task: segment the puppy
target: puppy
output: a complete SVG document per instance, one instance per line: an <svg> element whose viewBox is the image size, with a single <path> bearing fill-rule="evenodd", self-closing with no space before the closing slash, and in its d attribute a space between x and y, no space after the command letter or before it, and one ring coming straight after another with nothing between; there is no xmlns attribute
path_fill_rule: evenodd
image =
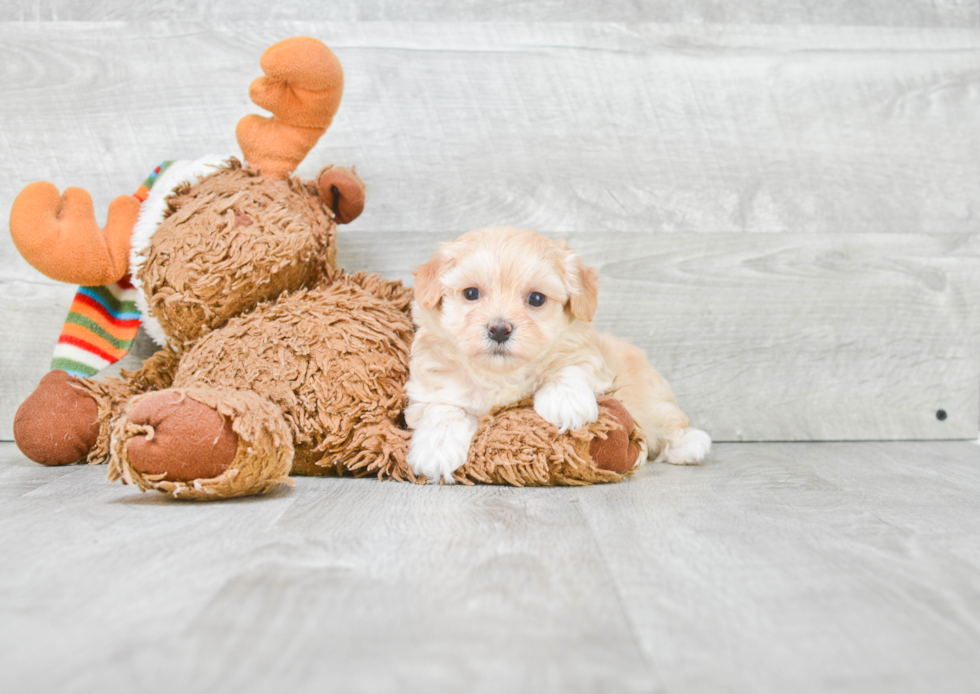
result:
<svg viewBox="0 0 980 694"><path fill-rule="evenodd" d="M416 269L413 317L417 329L411 351L406 422L414 430L407 459L414 471L432 481L453 481L453 472L464 463L479 420L493 408L515 402L533 393L535 412L563 432L597 420L599 412L596 396L612 391L648 436L648 455L673 464L697 464L711 449L707 433L689 427L689 420L678 407L666 381L649 366L642 351L622 339L595 331L592 322L598 304L598 275L563 244L526 229L499 227L474 230L441 247L428 262Z"/></svg>

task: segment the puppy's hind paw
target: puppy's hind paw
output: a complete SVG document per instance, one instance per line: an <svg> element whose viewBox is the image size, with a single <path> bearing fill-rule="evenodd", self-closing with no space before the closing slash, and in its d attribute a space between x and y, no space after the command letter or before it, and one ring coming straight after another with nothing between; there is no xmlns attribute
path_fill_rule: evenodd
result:
<svg viewBox="0 0 980 694"><path fill-rule="evenodd" d="M659 461L677 465L695 465L700 463L711 450L711 437L704 431L692 428L688 428L683 431L680 436L666 443L657 459Z"/></svg>

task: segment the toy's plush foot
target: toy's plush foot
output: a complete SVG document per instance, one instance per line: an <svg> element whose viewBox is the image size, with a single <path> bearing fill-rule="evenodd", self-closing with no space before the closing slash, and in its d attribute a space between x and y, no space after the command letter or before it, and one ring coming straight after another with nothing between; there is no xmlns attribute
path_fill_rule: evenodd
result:
<svg viewBox="0 0 980 694"><path fill-rule="evenodd" d="M154 489L180 498L209 500L261 494L290 481L288 477L293 459L292 436L279 408L254 393L225 388L200 388L188 387L148 393L133 399L113 428L110 448L109 479L137 485L141 490Z"/></svg>
<svg viewBox="0 0 980 694"><path fill-rule="evenodd" d="M234 460L238 447L238 437L232 429L230 421L223 419L219 413L210 407L175 391L163 391L142 399L129 413L130 423L146 428L144 432L129 439L126 448L130 465L140 473L151 475L165 474L168 480L186 482L199 478L217 477L229 468Z"/></svg>
<svg viewBox="0 0 980 694"><path fill-rule="evenodd" d="M603 401L603 405L610 415L620 424L621 428L608 431L605 439L598 437L594 438L590 444L589 452L592 459L597 468L621 474L625 473L636 465L642 452L641 446L637 441L631 440L630 436L634 429L634 420L620 401L611 398Z"/></svg>
<svg viewBox="0 0 980 694"><path fill-rule="evenodd" d="M79 384L79 380L64 371L54 370L44 376L33 393L21 404L14 418L14 435L16 443L25 456L37 463L54 466L83 462L98 439L99 432L98 409L96 402Z"/></svg>

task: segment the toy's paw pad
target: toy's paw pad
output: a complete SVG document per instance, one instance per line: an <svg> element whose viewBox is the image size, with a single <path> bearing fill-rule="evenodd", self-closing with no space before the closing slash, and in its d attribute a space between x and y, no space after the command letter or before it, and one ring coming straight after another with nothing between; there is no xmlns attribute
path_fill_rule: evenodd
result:
<svg viewBox="0 0 980 694"><path fill-rule="evenodd" d="M710 451L711 445L711 437L705 432L699 429L689 428L683 431L681 435L666 444L657 460L677 465L695 465L700 463Z"/></svg>
<svg viewBox="0 0 980 694"><path fill-rule="evenodd" d="M365 203L365 186L353 167L349 169L338 167L330 167L321 172L319 179L319 186L321 197L326 205L333 211L337 222L342 225L353 221L362 213Z"/></svg>
<svg viewBox="0 0 980 694"><path fill-rule="evenodd" d="M534 394L534 409L538 415L559 429L559 433L578 428L588 423L596 421L599 415L599 409L595 394L586 382L578 379L571 378L547 383Z"/></svg>
<svg viewBox="0 0 980 694"><path fill-rule="evenodd" d="M592 440L589 451L593 461L597 468L623 474L632 468L638 463L641 453L639 444L630 441L630 435L633 431L635 425L632 417L623 405L618 400L608 399L603 402L602 406L620 423L621 427L608 432L605 439L597 437Z"/></svg>
<svg viewBox="0 0 980 694"><path fill-rule="evenodd" d="M63 370L53 370L43 377L35 390L18 408L13 424L15 441L23 454L34 462L52 466L69 464L83 461L97 441L99 432L98 408L95 400L77 385L78 380Z"/></svg>
<svg viewBox="0 0 980 694"><path fill-rule="evenodd" d="M407 461L416 475L424 475L429 483L437 484L440 480L450 483L454 482L453 473L466 462L471 441L476 430L475 422L468 418L450 418L433 425L417 429L412 434Z"/></svg>
<svg viewBox="0 0 980 694"><path fill-rule="evenodd" d="M238 437L231 428L231 422L226 420L214 409L180 393L164 391L142 398L130 412L128 418L131 423L152 428L146 434L135 436L126 443L129 463L136 470L144 474L166 474L166 480L185 482L216 477L228 469L234 460L238 446Z"/></svg>

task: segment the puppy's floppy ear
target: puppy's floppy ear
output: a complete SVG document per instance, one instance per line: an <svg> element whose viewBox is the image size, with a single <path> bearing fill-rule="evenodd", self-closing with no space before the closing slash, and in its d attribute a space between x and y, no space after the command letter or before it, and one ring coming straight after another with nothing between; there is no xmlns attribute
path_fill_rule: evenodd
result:
<svg viewBox="0 0 980 694"><path fill-rule="evenodd" d="M426 309L435 308L441 301L442 288L440 280L446 261L443 251L437 251L428 262L416 268L413 273L415 277L414 286L415 298L421 308Z"/></svg>
<svg viewBox="0 0 980 694"><path fill-rule="evenodd" d="M569 298L567 306L576 319L587 322L592 321L596 312L598 304L598 272L593 268L585 265L575 253L569 252L566 256L563 264L565 285Z"/></svg>

